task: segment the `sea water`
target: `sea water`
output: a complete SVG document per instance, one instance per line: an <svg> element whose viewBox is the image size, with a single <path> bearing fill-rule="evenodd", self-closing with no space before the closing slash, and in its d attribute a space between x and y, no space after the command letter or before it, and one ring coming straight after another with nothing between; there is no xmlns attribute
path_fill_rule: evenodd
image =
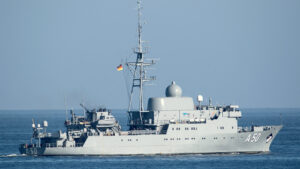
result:
<svg viewBox="0 0 300 169"><path fill-rule="evenodd" d="M132 156L56 156L46 157L20 155L18 151L19 144L29 142L32 135L32 127L31 129L32 118L37 122L42 124L43 120L47 120L49 124L47 131L55 131L59 129L64 130L64 121L66 118L66 114L64 110L0 110L0 168L18 168L39 169L44 168L67 169L84 168L88 169L99 168L106 168L104 169L117 168L123 169L130 168L136 168L140 169L147 168L157 168L161 169L176 168L187 168L185 169L202 168L266 168L270 169L279 168L300 168L300 109L242 109L243 116L239 121L239 125L244 126L249 126L253 124L262 125L278 125L282 123L284 126L275 139L272 144L269 153L257 154L230 154L190 155L172 155ZM123 129L128 130L126 110L113 110L112 113L119 121ZM76 110L76 114L80 115L82 112Z"/></svg>

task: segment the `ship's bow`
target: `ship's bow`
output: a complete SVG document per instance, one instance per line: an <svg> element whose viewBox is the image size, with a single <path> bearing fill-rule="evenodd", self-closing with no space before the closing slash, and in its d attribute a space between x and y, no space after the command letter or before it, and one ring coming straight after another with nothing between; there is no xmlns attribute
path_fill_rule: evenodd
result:
<svg viewBox="0 0 300 169"><path fill-rule="evenodd" d="M270 146L273 141L281 129L282 129L283 125L278 125L276 126L270 126L270 130L267 133L265 139L265 146L264 151L270 151Z"/></svg>

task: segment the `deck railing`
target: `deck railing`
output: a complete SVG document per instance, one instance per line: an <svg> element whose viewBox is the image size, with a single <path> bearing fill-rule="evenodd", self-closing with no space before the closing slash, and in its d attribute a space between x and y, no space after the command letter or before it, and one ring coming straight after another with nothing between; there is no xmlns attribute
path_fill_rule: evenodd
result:
<svg viewBox="0 0 300 169"><path fill-rule="evenodd" d="M46 143L46 147L49 148L64 147L64 148L67 146L59 145L55 144L57 143ZM71 147L83 147L83 144L85 143L77 143L74 145L68 146Z"/></svg>

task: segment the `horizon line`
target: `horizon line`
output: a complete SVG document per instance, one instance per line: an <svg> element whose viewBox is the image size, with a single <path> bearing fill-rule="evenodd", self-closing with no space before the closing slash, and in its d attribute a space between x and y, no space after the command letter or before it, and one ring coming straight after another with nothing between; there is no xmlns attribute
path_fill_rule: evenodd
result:
<svg viewBox="0 0 300 169"><path fill-rule="evenodd" d="M17 108L15 109L11 108L7 108L1 109L0 107L0 111L6 111L23 110L64 110L64 111L67 109L59 108ZM300 107L245 107L243 108L239 108L242 109L300 109ZM127 110L127 108L106 108L109 110ZM72 110L78 110L83 108L75 108ZM66 110L70 110L72 109L68 109Z"/></svg>

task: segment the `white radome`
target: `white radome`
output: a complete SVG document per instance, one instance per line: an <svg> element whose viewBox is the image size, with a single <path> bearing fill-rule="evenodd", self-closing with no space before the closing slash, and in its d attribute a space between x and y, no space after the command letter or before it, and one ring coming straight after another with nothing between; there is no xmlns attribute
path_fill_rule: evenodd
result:
<svg viewBox="0 0 300 169"><path fill-rule="evenodd" d="M198 95L197 100L199 102L203 102L203 96L202 95Z"/></svg>
<svg viewBox="0 0 300 169"><path fill-rule="evenodd" d="M172 81L172 84L167 87L166 90L166 96L169 97L181 97L182 95L182 90L180 86L176 85L175 81Z"/></svg>
<svg viewBox="0 0 300 169"><path fill-rule="evenodd" d="M48 122L47 121L43 121L43 125L44 127L48 127Z"/></svg>

